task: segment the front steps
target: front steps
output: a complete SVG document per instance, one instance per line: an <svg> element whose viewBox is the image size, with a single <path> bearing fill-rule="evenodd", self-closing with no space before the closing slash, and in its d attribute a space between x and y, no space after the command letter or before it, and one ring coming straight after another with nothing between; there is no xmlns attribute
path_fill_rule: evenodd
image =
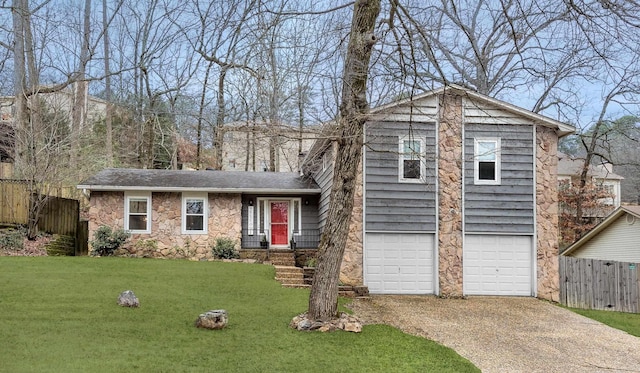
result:
<svg viewBox="0 0 640 373"><path fill-rule="evenodd" d="M269 259L275 270L275 279L281 283L283 287L298 288L310 288L311 286L309 281L305 282L304 269L295 266L295 257L293 251L285 250L287 251L271 251L269 254ZM355 298L353 297L368 297L368 289L364 286L339 286L339 296Z"/></svg>

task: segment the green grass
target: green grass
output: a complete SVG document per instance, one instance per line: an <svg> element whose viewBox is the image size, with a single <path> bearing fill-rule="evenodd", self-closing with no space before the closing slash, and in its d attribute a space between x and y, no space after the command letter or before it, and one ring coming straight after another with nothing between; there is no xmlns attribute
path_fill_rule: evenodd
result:
<svg viewBox="0 0 640 373"><path fill-rule="evenodd" d="M571 311L600 322L614 328L619 329L635 336L640 337L640 314L618 312L598 310L587 310L583 309L569 308Z"/></svg>
<svg viewBox="0 0 640 373"><path fill-rule="evenodd" d="M213 372L455 372L478 371L471 363L450 349L425 339L411 336L385 325L366 326L360 334L341 332L326 333L300 332L287 328L291 318L307 308L308 290L282 288L274 279L274 267L237 263L174 261L145 259L44 257L36 258L0 257L0 372ZM194 320L204 311L221 308L229 312L229 323L226 329L214 331L194 328ZM141 301L141 307L136 309L119 307L116 303L118 293L132 289Z"/></svg>

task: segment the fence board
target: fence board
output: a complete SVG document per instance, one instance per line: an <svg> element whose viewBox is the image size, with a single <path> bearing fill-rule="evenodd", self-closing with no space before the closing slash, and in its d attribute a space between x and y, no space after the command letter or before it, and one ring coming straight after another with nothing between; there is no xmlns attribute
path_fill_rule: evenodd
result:
<svg viewBox="0 0 640 373"><path fill-rule="evenodd" d="M560 261L560 302L570 307L588 309L611 310L636 313L640 312L640 282L637 263L616 262L591 259L586 259L561 256Z"/></svg>

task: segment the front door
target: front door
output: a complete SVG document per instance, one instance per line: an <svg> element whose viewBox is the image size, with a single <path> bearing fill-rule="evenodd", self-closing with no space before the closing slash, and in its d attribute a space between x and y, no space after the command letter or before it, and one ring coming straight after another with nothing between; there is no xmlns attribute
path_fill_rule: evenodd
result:
<svg viewBox="0 0 640 373"><path fill-rule="evenodd" d="M289 229L288 225L289 207L289 201L272 201L270 204L271 226L271 245L288 245L288 235Z"/></svg>

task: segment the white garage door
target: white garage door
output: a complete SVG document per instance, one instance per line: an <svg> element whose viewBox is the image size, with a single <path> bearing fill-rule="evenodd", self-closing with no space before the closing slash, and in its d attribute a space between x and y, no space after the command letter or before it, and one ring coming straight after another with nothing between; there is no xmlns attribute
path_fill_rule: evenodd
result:
<svg viewBox="0 0 640 373"><path fill-rule="evenodd" d="M378 233L365 233L365 283L372 294L434 294L434 234L400 234Z"/></svg>
<svg viewBox="0 0 640 373"><path fill-rule="evenodd" d="M533 259L532 244L533 240L531 236L470 235L466 235L463 253L463 289L465 295L497 295L530 296L534 295L532 287L533 270L532 263Z"/></svg>

